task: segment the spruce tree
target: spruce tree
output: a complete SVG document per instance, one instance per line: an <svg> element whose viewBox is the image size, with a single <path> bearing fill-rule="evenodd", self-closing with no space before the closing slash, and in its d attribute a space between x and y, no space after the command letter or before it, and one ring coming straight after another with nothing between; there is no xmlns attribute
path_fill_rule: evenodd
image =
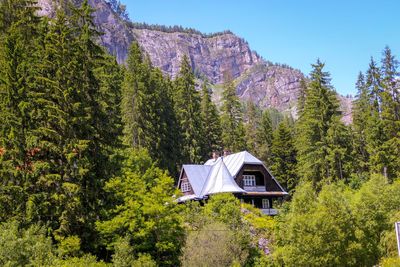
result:
<svg viewBox="0 0 400 267"><path fill-rule="evenodd" d="M124 127L124 139L126 144L132 148L146 148L152 158L161 168L168 169L172 174L176 174L176 165L178 149L177 142L177 123L174 112L170 84L159 69L152 67L151 62L148 56L143 55L137 42L134 42L131 46L128 57L123 89L122 102L122 108Z"/></svg>
<svg viewBox="0 0 400 267"><path fill-rule="evenodd" d="M258 153L260 159L268 165L271 164L271 153L272 153L271 149L273 138L273 127L271 119L271 114L268 110L264 110L262 113L259 127L257 129L257 138L258 142L257 155Z"/></svg>
<svg viewBox="0 0 400 267"><path fill-rule="evenodd" d="M298 183L298 177L296 167L297 163L295 146L293 133L291 129L287 118L284 121L279 124L277 129L273 132L273 139L271 147L271 162L270 169L274 176L285 189L289 193L291 193Z"/></svg>
<svg viewBox="0 0 400 267"><path fill-rule="evenodd" d="M37 9L32 1L23 0L15 1L0 1L0 67L0 119L0 179L2 186L0 190L0 204L1 214L0 219L4 220L13 217L25 218L23 213L26 207L27 191L32 185L32 168L31 159L32 153L30 149L31 135L34 124L32 120L34 105L34 90L36 86L38 65L41 56L37 53L39 42L37 33L39 29L40 18L35 15Z"/></svg>
<svg viewBox="0 0 400 267"><path fill-rule="evenodd" d="M368 89L366 86L365 77L360 71L356 85L357 91L356 99L353 103L353 111L352 109L353 117L353 142L355 171L358 177L366 177L369 170L369 154L367 150L367 141L368 123L371 113L371 107Z"/></svg>
<svg viewBox="0 0 400 267"><path fill-rule="evenodd" d="M366 86L369 94L370 102L370 113L369 118L367 124L368 130L366 135L367 139L367 150L370 156L369 159L369 164L371 172L383 173L387 165L387 161L384 149L383 144L387 139L384 133L383 127L383 123L381 118L382 102L382 79L380 69L372 57L366 75Z"/></svg>
<svg viewBox="0 0 400 267"><path fill-rule="evenodd" d="M339 106L338 101L330 83L329 73L323 70L324 65L321 61L317 60L316 64L312 65L313 69L310 75L310 82L308 86L303 110L300 114L297 126L297 130L298 140L297 144L298 158L298 171L303 179L311 181L316 184L330 176L330 164L328 158L327 159L329 146L327 138L328 131L332 122L339 114L338 110Z"/></svg>
<svg viewBox="0 0 400 267"><path fill-rule="evenodd" d="M353 172L353 165L352 148L351 132L350 128L344 125L339 116L334 116L331 121L327 132L326 141L328 146L327 151L327 160L329 163L328 175L327 177L329 181L342 180L348 183L350 177Z"/></svg>
<svg viewBox="0 0 400 267"><path fill-rule="evenodd" d="M203 158L206 159L210 157L210 153L214 151L219 151L222 149L221 136L222 133L221 128L221 123L218 111L216 105L212 101L212 92L209 88L207 81L204 81L202 85L201 92L201 114L203 126L204 149Z"/></svg>
<svg viewBox="0 0 400 267"><path fill-rule="evenodd" d="M381 71L382 75L382 88L383 90L381 94L382 100L381 116L383 125L383 131L386 139L383 145L383 149L386 156L386 161L384 173L389 179L393 179L400 174L400 167L399 163L400 151L399 147L400 143L400 107L399 86L398 79L399 75L398 68L399 63L392 53L389 47L385 47L383 54Z"/></svg>
<svg viewBox="0 0 400 267"><path fill-rule="evenodd" d="M180 127L180 133L182 134L181 149L181 163L199 163L202 159L202 152L204 151L203 144L203 126L201 116L201 101L199 93L196 89L194 73L190 64L189 58L185 55L182 60L179 74L174 83L175 88L174 93L174 108Z"/></svg>
<svg viewBox="0 0 400 267"><path fill-rule="evenodd" d="M261 122L261 118L262 112L251 100L249 100L246 105L245 121L246 121L245 125L246 135L246 146L249 151L257 156L262 156L258 154L258 149L260 145L258 135Z"/></svg>
<svg viewBox="0 0 400 267"><path fill-rule="evenodd" d="M236 94L236 90L233 79L227 71L224 75L223 93L222 100L221 116L222 136L222 140L225 148L235 152L243 150L246 148L245 135L245 131L243 123L242 111L242 107L239 99Z"/></svg>

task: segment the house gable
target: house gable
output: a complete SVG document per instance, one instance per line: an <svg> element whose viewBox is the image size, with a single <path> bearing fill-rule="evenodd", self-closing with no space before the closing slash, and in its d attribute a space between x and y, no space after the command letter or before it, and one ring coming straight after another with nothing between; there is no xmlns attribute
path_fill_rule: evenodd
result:
<svg viewBox="0 0 400 267"><path fill-rule="evenodd" d="M285 192L285 191L274 178L263 164L244 164L240 169L237 174L235 178L235 180L240 187L244 188L243 175L248 173L249 174L254 173L255 176L256 174L256 184L257 186L264 185L265 187L265 191L268 192ZM260 178L257 174L258 173L262 173L264 177L263 184Z"/></svg>
<svg viewBox="0 0 400 267"><path fill-rule="evenodd" d="M178 186L178 187L185 196L189 195L193 195L194 193L193 188L190 182L184 169L183 168L179 179ZM183 189L182 187L183 184Z"/></svg>

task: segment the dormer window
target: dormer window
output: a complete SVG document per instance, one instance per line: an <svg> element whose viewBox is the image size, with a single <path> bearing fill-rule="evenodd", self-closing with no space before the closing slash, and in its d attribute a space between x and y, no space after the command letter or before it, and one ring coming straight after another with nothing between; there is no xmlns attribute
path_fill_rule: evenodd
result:
<svg viewBox="0 0 400 267"><path fill-rule="evenodd" d="M181 190L183 193L191 191L191 186L189 182L182 182L181 186Z"/></svg>
<svg viewBox="0 0 400 267"><path fill-rule="evenodd" d="M256 179L255 175L243 175L243 178L244 186L256 186Z"/></svg>

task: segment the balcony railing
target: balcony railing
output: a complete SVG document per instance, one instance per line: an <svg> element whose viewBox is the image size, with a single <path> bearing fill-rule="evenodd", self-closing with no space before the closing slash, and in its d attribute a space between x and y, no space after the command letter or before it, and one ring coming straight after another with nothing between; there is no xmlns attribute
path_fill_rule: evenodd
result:
<svg viewBox="0 0 400 267"><path fill-rule="evenodd" d="M251 192L265 192L266 190L265 186L263 185L261 186L245 186L242 188L246 191Z"/></svg>
<svg viewBox="0 0 400 267"><path fill-rule="evenodd" d="M261 209L262 212L267 215L277 215L278 213L279 212L275 209L271 208L267 209Z"/></svg>

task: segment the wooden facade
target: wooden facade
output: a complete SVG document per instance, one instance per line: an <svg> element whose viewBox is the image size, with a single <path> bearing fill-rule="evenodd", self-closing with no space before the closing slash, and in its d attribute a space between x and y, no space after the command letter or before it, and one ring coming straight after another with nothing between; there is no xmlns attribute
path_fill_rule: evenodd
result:
<svg viewBox="0 0 400 267"><path fill-rule="evenodd" d="M226 192L231 192L244 203L252 204L254 206L261 209L265 214L272 215L277 214L276 208L284 199L289 194L282 188L262 162L247 152L243 151L236 154L233 154L231 158L225 157L218 160L220 167L223 166L229 170L225 177L230 177L230 183L237 187L236 191L225 191L214 188L212 194ZM185 196L181 197L181 202L192 200L196 200L207 199L209 195L203 192L206 184L210 185L210 181L215 181L213 175L213 171L218 163L214 160L202 165L184 165L181 172L178 183L178 187ZM220 178L219 182L223 181ZM226 160L226 166L224 163Z"/></svg>

